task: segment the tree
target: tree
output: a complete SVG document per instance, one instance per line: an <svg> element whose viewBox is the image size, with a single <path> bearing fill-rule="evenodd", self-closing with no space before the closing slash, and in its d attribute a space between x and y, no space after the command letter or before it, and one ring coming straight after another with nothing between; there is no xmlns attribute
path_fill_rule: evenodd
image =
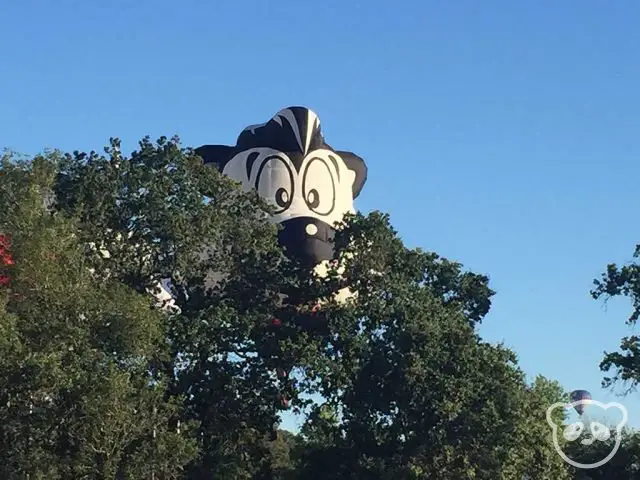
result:
<svg viewBox="0 0 640 480"><path fill-rule="evenodd" d="M278 430L276 439L274 440L270 437L264 439L266 449L268 452L268 464L264 465L262 471L254 478L269 480L291 480L299 478L299 462L301 453L305 447L303 439L299 436L291 432L284 430Z"/></svg>
<svg viewBox="0 0 640 480"><path fill-rule="evenodd" d="M640 437L638 432L624 428L622 432L622 440L619 448L615 455L606 463L599 467L585 471L574 469L575 478L579 478L587 480L626 479L632 480L640 478ZM611 429L611 433L609 439L605 441L595 441L588 445L584 445L580 442L570 442L566 448L567 455L577 462L585 464L592 464L600 461L608 456L615 446L616 433L615 429Z"/></svg>
<svg viewBox="0 0 640 480"><path fill-rule="evenodd" d="M305 431L315 430L315 438L321 438L305 461L303 476L313 478L517 478L535 467L541 478L566 478L566 468L553 452L544 408L532 413L526 407L559 400L561 391L540 381L531 388L527 387L522 372L517 368L515 354L501 345L491 345L481 340L473 328L489 310L492 293L486 277L462 271L460 265L432 254L406 248L389 225L387 216L375 213L367 217L357 216L348 219L336 240L345 271L329 277L327 293L347 285L358 293L350 305L331 304L325 309L329 330L322 343L322 355L311 357L312 362L304 367L306 393L320 393L335 412L339 413L339 423L328 421L326 413L321 428L314 424L323 417L318 413ZM526 437L531 434L542 441L532 445Z"/></svg>
<svg viewBox="0 0 640 480"><path fill-rule="evenodd" d="M281 307L283 294L295 279L277 244L276 229L264 219L270 208L253 193L243 193L234 182L208 167L190 149L181 147L178 140L162 138L155 143L145 138L130 156L122 155L118 140L113 140L103 155L76 152L60 160L55 192L56 210L79 220L84 241L95 243L109 251L108 257L93 255L91 266L97 273L143 294L164 278L171 278L179 312L169 313L164 334L170 350L166 358L149 367L154 374L169 379L167 396L186 399L183 421L197 421L199 458L189 466L188 478L251 478L268 465L268 449L262 440L277 422L283 388L287 388L287 380L275 377L274 371L283 361L277 356L286 342L292 346L288 351L304 350L304 345L284 328L278 333L270 326L274 313Z"/></svg>
<svg viewBox="0 0 640 480"><path fill-rule="evenodd" d="M57 156L53 154L30 161L3 160L0 188L0 228L13 261L5 269L9 280L0 290L0 396L1 478L61 479L66 478L142 478L154 468L166 478L180 478L182 469L195 455L195 446L188 436L190 424L180 432L171 427L171 421L180 415L181 405L178 398L166 398L167 378L159 375L151 377L147 367L168 354L163 335L167 320L160 313L149 308L149 299L108 278L98 281L87 267L80 226L74 219L52 214L47 205L54 181Z"/></svg>
<svg viewBox="0 0 640 480"><path fill-rule="evenodd" d="M635 325L640 317L640 265L637 260L640 256L640 245L637 245L633 255L634 260L628 264L621 267L614 263L607 265L606 271L599 278L594 280L594 287L590 293L595 300L603 299L607 301L616 297L625 297L631 300L632 312L625 322L629 325ZM603 372L613 372L604 376L603 383L604 388L611 388L618 384L625 385L625 395L636 390L640 379L640 337L635 334L622 337L619 352L605 352L600 367ZM588 474L593 479L606 478L639 478L640 452L637 432L625 430L621 447L611 461ZM585 463L596 461L606 456L613 449L614 435L606 442L595 442L589 447L574 446L573 454Z"/></svg>
<svg viewBox="0 0 640 480"><path fill-rule="evenodd" d="M547 409L558 402L564 401L569 396L558 383L539 375L534 380L531 385L525 387L523 398L514 435L518 441L514 443L509 455L510 459L502 473L503 478L522 478L523 473L534 479L559 479L570 478L570 470L556 451L553 442L553 432L546 418ZM561 433L566 421L567 413L564 408L555 408L551 415L553 423L558 425ZM567 443L564 437L560 434L557 439L559 446L564 449Z"/></svg>
<svg viewBox="0 0 640 480"><path fill-rule="evenodd" d="M46 471L46 477L92 475L99 469L104 479L127 473L138 479L152 471L172 479L169 465L176 472L189 462L188 478L250 478L268 462L268 448L260 439L273 428L280 407L281 380L272 378L274 363L267 352L273 342L267 326L280 300L281 254L276 242L275 229L265 221L261 203L254 195L242 193L232 181L203 166L199 158L173 140L161 139L155 144L144 138L132 156L123 156L115 138L102 156L95 153L51 154L15 167L8 160L4 166L5 201L16 205L16 211L4 217L1 231L9 231L16 247L11 250L20 265L13 273L12 293L27 266L40 276L49 270L34 262L29 237L44 251L53 244L72 248L72 260L57 252L43 258L65 268L77 267L87 289L74 286L79 280L64 269L47 278L59 295L70 289L84 309L50 296L40 298L38 313L50 339L61 338L57 331L75 314L83 321L95 314L97 325L90 335L94 342L103 342L93 350L83 347L79 352L90 357L78 365L75 379L59 380L73 385L75 396L67 394L48 418L73 420L76 415L110 415L127 432L143 430L148 440L134 438L119 443L106 433L97 416L94 430L88 422L75 424L74 445L85 449L57 462L44 457L40 466L64 464ZM149 309L154 304L148 292L162 278L172 279L180 313ZM23 218L34 218L33 210L46 222L59 222L64 243L55 234L20 226ZM7 324L36 311L30 302L22 313L13 302L8 310ZM31 452L19 458L32 465L33 445L41 445L41 438L30 443ZM24 417L15 417L13 422L26 436ZM24 192L39 191L30 204L24 203ZM161 444L160 431L172 432L173 437ZM110 448L92 445L92 438L101 438ZM11 341L7 345L8 355L20 345ZM34 176L47 176L42 185L34 183ZM107 355L109 362L96 361L93 356ZM128 315L123 312L133 301L136 307ZM15 380L15 373L9 369L5 378ZM184 449L176 444L178 437L186 441ZM46 348L64 351L57 343ZM20 471L7 463L8 472ZM83 367L88 362L99 370ZM7 409L6 419L16 413ZM211 271L218 276L212 284Z"/></svg>
<svg viewBox="0 0 640 480"><path fill-rule="evenodd" d="M603 298L607 300L620 296L629 298L632 303L632 313L626 323L634 326L640 316L640 265L635 261L619 268L616 264L609 264L600 279L594 279L594 287L591 292L593 298L597 300ZM607 372L614 369L613 375L604 378L603 383L604 387L610 387L619 382L627 383L628 391L635 390L640 380L640 337L636 335L629 335L622 338L619 352L606 352L600 367L602 371ZM633 256L635 260L640 257L640 245L637 245Z"/></svg>
<svg viewBox="0 0 640 480"><path fill-rule="evenodd" d="M151 471L164 478L284 479L289 478L425 478L456 479L568 478L568 470L553 451L545 408L565 395L556 384L540 377L529 386L511 349L482 341L475 328L489 310L493 294L486 276L464 271L461 265L431 253L406 248L383 213L349 216L337 231L335 261L326 276L317 275L281 254L275 228L265 220L271 208L253 193L242 192L234 182L202 164L201 159L176 139L143 140L132 155L123 155L115 138L104 153L46 154L26 163L5 162L0 200L9 206L0 217L0 231L9 234L11 257L0 273L8 276L0 318L0 380L6 388L7 407L0 407L3 473L8 479L29 473L34 478L145 478ZM302 435L272 434L277 427L279 410L309 411ZM149 292L163 279L169 279L177 310L159 309ZM346 287L357 294L346 302L337 302L333 294ZM325 400L318 406L307 399L318 393Z"/></svg>

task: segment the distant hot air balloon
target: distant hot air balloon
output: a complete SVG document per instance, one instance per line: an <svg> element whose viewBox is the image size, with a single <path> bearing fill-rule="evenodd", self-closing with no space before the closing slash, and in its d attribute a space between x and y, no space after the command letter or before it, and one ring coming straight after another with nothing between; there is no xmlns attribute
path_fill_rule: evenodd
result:
<svg viewBox="0 0 640 480"><path fill-rule="evenodd" d="M584 402L588 401L592 399L590 392L583 390L576 390L571 392L570 396L570 400L573 406L579 415L583 414L585 406L585 403L581 403L573 405L574 402Z"/></svg>

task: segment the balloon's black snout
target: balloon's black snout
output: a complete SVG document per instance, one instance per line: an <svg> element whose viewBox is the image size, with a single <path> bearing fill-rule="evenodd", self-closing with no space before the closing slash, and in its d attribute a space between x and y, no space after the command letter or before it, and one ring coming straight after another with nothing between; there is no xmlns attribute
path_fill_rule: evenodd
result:
<svg viewBox="0 0 640 480"><path fill-rule="evenodd" d="M280 243L285 249L288 255L296 258L303 264L312 267L325 260L331 260L334 252L333 243L335 232L334 228L328 224L322 221L312 217L299 217L287 220L281 223L282 230L280 231L278 236Z"/></svg>

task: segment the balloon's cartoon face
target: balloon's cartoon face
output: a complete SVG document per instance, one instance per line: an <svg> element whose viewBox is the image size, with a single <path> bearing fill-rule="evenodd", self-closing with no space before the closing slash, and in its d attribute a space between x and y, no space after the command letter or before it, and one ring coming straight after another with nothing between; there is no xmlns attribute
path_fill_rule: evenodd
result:
<svg viewBox="0 0 640 480"><path fill-rule="evenodd" d="M606 404L589 399L584 400L575 401L570 404L571 408L577 405L594 405L605 410L609 410L613 409L621 414L621 419L613 429L597 421L579 421L565 426L556 424L552 416L555 409L568 407L566 403L556 403L548 408L546 413L547 421L552 429L554 447L559 455L568 463L577 468L586 469L596 468L608 462L616 453L620 446L622 438L622 430L627 421L628 414L626 408L621 404L614 402ZM608 440L613 436L615 441L612 449L605 458L601 459L597 462L589 464L583 464L571 459L563 452L558 440L560 434L568 442L575 442L579 441L582 445L590 445L596 442L604 442Z"/></svg>
<svg viewBox="0 0 640 480"><path fill-rule="evenodd" d="M270 220L283 226L278 239L290 254L311 267L332 258L334 225L342 220L345 214L354 212L354 200L359 194L366 180L367 168L363 159L351 152L335 150L325 142L320 129L320 122L315 113L305 107L290 107L279 111L268 123L246 127L237 138L236 146L216 145L204 145L195 150L202 157L205 163L214 165L224 174L241 183L245 190L254 189L274 206L275 212Z"/></svg>

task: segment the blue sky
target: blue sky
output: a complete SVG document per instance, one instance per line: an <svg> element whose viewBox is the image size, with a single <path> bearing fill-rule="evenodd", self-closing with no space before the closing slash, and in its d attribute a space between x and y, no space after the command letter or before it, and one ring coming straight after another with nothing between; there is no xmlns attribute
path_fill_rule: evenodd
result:
<svg viewBox="0 0 640 480"><path fill-rule="evenodd" d="M283 106L305 105L319 113L328 143L360 154L369 164L369 179L357 204L362 211L386 210L405 242L462 262L469 269L488 274L497 293L492 310L480 330L487 340L504 341L518 353L522 368L530 375L543 374L560 381L567 389L586 388L600 401L620 400L628 407L631 425L640 426L640 404L637 393L623 399L600 389L602 351L616 349L621 337L634 331L623 323L631 308L624 300L606 307L588 296L592 280L611 262L629 262L640 233L637 217L640 140L640 4L634 2L552 1L525 2L497 1L291 1L123 1L100 2L26 0L0 3L0 145L31 154L46 148L97 150L118 135L129 152L141 137L179 134L185 144L232 143L243 126L264 121Z"/></svg>

